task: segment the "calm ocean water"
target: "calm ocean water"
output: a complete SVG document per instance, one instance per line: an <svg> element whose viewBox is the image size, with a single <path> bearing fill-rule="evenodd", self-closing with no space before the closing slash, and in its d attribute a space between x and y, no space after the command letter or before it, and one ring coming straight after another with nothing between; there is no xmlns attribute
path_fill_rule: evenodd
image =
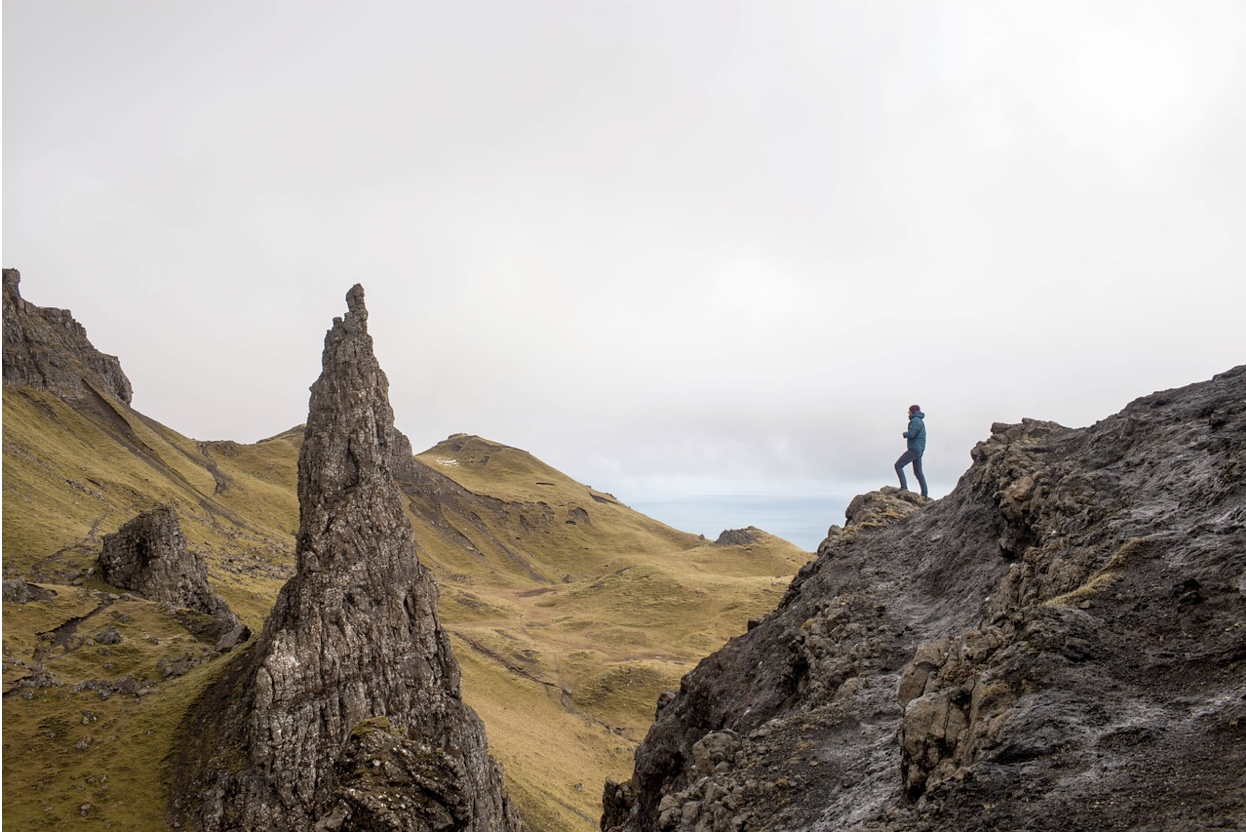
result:
<svg viewBox="0 0 1246 832"><path fill-rule="evenodd" d="M714 495L629 503L633 509L680 530L702 535L711 540L716 539L723 530L744 528L751 525L789 541L803 549L813 552L825 537L830 524L844 525L843 511L850 499L833 495Z"/></svg>

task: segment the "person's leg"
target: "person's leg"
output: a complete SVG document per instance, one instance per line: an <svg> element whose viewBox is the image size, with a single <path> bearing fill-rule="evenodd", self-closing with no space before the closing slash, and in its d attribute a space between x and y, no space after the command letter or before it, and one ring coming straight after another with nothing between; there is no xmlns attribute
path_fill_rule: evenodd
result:
<svg viewBox="0 0 1246 832"><path fill-rule="evenodd" d="M895 470L899 480L901 490L907 490L907 485L904 470L905 465L914 459L915 451L908 450L899 458L895 464Z"/></svg>
<svg viewBox="0 0 1246 832"><path fill-rule="evenodd" d="M915 457L912 462L915 475L920 485L922 498L928 498L928 491L922 468L922 452L917 452Z"/></svg>

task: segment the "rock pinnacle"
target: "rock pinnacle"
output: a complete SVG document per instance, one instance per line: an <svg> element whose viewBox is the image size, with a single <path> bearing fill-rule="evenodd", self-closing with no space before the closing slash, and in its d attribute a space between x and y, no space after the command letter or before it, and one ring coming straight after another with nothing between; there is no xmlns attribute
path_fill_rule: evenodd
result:
<svg viewBox="0 0 1246 832"><path fill-rule="evenodd" d="M418 560L414 537L391 471L409 444L396 429L388 397L388 382L373 353L362 286L355 285L347 295L348 312L326 333L321 376L312 386L305 437L299 460L300 527L296 546L297 572L282 590L252 653L229 669L199 701L183 725L190 747L178 768L170 819L198 828L515 830L522 827L505 793L499 767L489 759L483 725L460 697L460 670L437 618L437 584ZM419 775L361 780L350 760L361 744L384 747Z"/></svg>

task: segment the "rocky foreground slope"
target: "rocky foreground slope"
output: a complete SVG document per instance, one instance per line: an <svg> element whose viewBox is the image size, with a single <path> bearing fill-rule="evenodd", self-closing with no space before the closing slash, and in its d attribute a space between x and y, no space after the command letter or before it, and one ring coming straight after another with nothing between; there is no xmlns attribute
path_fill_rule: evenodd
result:
<svg viewBox="0 0 1246 832"><path fill-rule="evenodd" d="M280 593L257 644L207 691L186 715L170 807L171 824L198 829L392 829L517 830L522 827L503 787L500 768L489 759L483 724L462 701L460 670L437 616L437 584L417 558L413 534L393 478L393 468L411 457L409 442L394 428L386 379L373 354L362 287L355 286L347 296L349 310L326 335L322 374L313 386L298 478L300 525L296 548L297 572Z"/></svg>
<svg viewBox="0 0 1246 832"><path fill-rule="evenodd" d="M1165 830L1246 828L1246 366L1206 382L1145 397L1089 428L1067 429L1046 421L994 426L952 494L931 504L887 488L854 501L845 530L833 529L776 610L698 666L659 707L655 724L637 752L635 777L628 784L606 783L604 829L632 832L659 830Z"/></svg>

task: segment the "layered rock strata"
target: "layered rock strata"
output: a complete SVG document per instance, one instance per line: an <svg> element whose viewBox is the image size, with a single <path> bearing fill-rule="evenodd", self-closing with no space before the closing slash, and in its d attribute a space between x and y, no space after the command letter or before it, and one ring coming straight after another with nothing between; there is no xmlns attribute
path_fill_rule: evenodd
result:
<svg viewBox="0 0 1246 832"><path fill-rule="evenodd" d="M1239 827L1246 815L1246 366L1196 385L1149 396L1089 428L1067 429L1046 421L997 426L973 451L973 464L949 496L925 505L889 489L854 500L848 527L833 530L775 612L696 667L664 708L637 753L633 782L607 785L603 828L615 830L821 830L1171 830Z"/></svg>
<svg viewBox="0 0 1246 832"><path fill-rule="evenodd" d="M116 357L101 353L89 342L85 329L68 310L37 306L21 298L19 289L21 277L17 269L3 269L3 384L46 389L71 399L98 394L107 396L128 405L132 397L132 388Z"/></svg>
<svg viewBox="0 0 1246 832"><path fill-rule="evenodd" d="M347 296L348 312L326 334L322 374L312 388L308 420L299 460L300 526L296 548L297 573L283 589L253 651L232 665L191 711L184 724L185 753L179 763L170 811L173 823L198 829L375 829L514 830L522 827L503 787L500 769L489 757L482 723L461 700L459 668L437 617L437 586L420 561L391 471L409 445L394 427L387 380L373 354L362 287L355 286ZM376 776L362 783L359 766L373 765Z"/></svg>

